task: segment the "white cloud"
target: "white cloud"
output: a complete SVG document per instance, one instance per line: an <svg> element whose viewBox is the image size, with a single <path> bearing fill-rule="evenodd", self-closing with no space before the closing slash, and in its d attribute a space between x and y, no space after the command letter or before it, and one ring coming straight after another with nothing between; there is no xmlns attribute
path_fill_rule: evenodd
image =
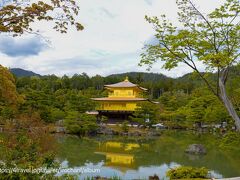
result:
<svg viewBox="0 0 240 180"><path fill-rule="evenodd" d="M43 35L49 38L52 42L49 48L44 50L33 56L24 56L20 58L10 57L0 53L0 63L6 66L26 68L41 74L52 74L54 73L58 75L79 73L86 72L91 75L97 74L106 75L113 73L131 71L145 71L145 68L141 68L137 66L140 59L139 55L144 43L153 36L154 32L150 24L145 21L144 16L147 15L151 16L155 15L166 14L172 21L176 21L177 8L174 0L130 0L126 1L112 0L81 0L79 19L86 28L81 32L77 32L71 28L68 34L59 34L52 30L52 24L42 23L33 24L35 28L39 28ZM204 12L208 12L221 3L223 0L212 0L210 4L208 0L194 0ZM186 73L190 70L181 66L175 70L169 72L165 70L159 69L160 65L156 64L153 69L154 72L162 72L171 76L179 76ZM24 38L20 40L18 41L24 41Z"/></svg>

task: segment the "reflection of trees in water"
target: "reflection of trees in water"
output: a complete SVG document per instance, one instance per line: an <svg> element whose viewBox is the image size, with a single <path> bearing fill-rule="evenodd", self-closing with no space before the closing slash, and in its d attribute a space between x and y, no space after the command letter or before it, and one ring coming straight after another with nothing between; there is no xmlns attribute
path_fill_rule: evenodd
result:
<svg viewBox="0 0 240 180"><path fill-rule="evenodd" d="M213 136L209 135L202 135L202 136L185 133L174 133L173 135L171 134L164 135L154 142L149 145L150 147L148 151L140 151L135 155L136 159L136 165L146 166L164 164L170 165L173 162L183 165L188 166L202 167L206 167L217 172L218 172L224 176L229 177L233 175L238 176L240 175L239 167L240 161L240 154L237 155L233 152L225 152L218 149L217 146L219 139ZM207 155L201 156L190 156L184 152L188 145L195 143L200 143L206 146L208 151ZM238 157L237 159L233 157Z"/></svg>
<svg viewBox="0 0 240 180"><path fill-rule="evenodd" d="M187 166L197 166L199 167L204 166L227 177L234 176L239 176L240 153L227 151L223 151L216 149L218 141L216 137L209 135L196 135L184 132L175 132L171 133L167 132L157 139L147 141L141 140L136 140L117 137L106 138L95 140L97 139L81 139L73 137L64 137L60 145L59 157L63 160L68 159L70 167L83 165L87 160L93 163L96 163L104 160L108 166L112 166L117 165L123 167L127 167L132 169L136 169L141 166L159 166L166 163L169 167L172 162ZM208 151L207 155L203 156L190 156L184 153L184 152L188 145L194 143L200 143L205 145ZM129 166L127 162L131 162ZM102 153L95 153L100 152Z"/></svg>

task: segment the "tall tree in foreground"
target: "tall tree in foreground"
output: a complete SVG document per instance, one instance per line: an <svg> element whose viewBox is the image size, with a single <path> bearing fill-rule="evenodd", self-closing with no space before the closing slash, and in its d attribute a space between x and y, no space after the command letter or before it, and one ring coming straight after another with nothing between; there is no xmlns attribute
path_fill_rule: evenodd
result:
<svg viewBox="0 0 240 180"><path fill-rule="evenodd" d="M239 0L227 0L223 5L206 15L201 12L191 0L177 0L177 5L179 9L178 15L178 19L181 24L180 28L175 27L172 23L167 20L165 15L162 15L161 18L155 17L145 17L148 22L152 24L156 32L155 36L158 41L156 44L150 44L145 46L145 51L141 56L140 65L147 65L151 67L153 63L159 60L164 62L164 68L170 70L176 67L181 63L183 63L189 67L200 76L214 95L216 95L226 108L230 116L234 119L237 128L240 132L240 119L231 101L227 95L226 88L226 84L231 67L240 63L239 57L240 55L240 4ZM211 83L199 70L198 63L200 62L206 65L206 71L217 71L218 78L215 83Z"/></svg>

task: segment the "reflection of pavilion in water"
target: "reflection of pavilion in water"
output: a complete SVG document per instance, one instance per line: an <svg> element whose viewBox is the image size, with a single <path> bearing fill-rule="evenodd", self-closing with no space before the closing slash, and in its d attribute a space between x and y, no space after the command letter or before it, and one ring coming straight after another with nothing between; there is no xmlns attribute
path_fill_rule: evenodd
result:
<svg viewBox="0 0 240 180"><path fill-rule="evenodd" d="M110 142L100 143L96 153L98 154L102 154L106 156L106 161L104 165L107 166L113 167L117 168L116 167L122 171L126 171L128 169L135 169L135 161L134 154L130 152L135 149L140 148L140 145L136 143L124 143L116 142L108 141Z"/></svg>

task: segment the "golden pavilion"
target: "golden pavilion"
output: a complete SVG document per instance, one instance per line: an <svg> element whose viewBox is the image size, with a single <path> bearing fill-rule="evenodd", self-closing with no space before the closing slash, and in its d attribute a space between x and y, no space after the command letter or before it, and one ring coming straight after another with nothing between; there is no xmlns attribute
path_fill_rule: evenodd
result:
<svg viewBox="0 0 240 180"><path fill-rule="evenodd" d="M107 85L104 86L107 91L108 91L108 97L98 98L91 98L95 101L99 103L97 109L96 109L100 115L115 117L117 117L123 119L127 119L127 117L135 111L137 107L137 103L148 100L147 98L143 98L143 93L148 90L136 84L134 84L128 80L128 76L124 81L118 83Z"/></svg>

